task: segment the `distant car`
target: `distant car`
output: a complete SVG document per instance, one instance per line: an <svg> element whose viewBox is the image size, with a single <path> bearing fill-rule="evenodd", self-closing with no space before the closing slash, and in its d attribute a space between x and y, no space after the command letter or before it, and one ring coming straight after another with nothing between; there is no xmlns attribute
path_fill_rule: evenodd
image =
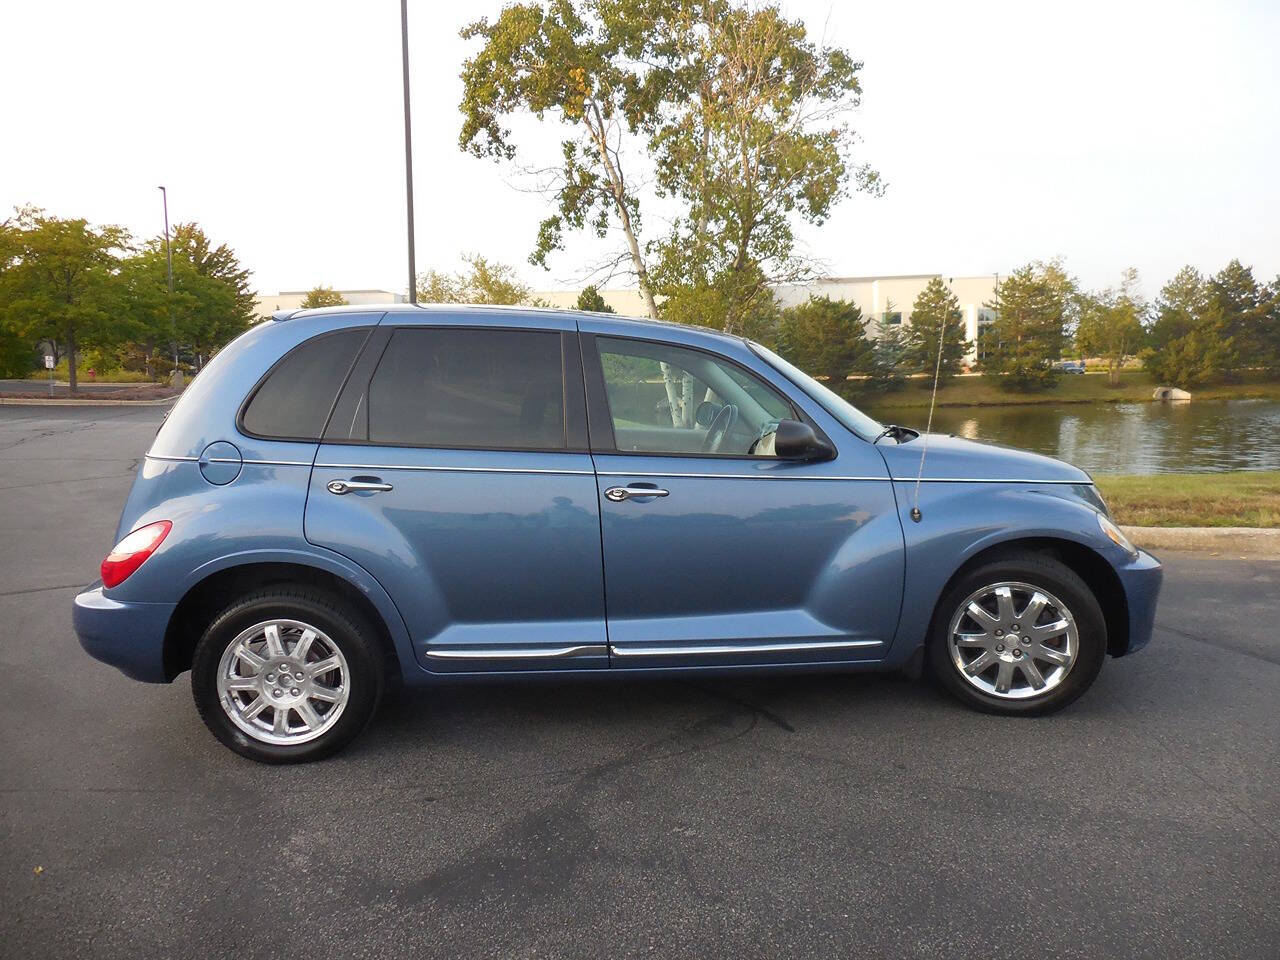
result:
<svg viewBox="0 0 1280 960"><path fill-rule="evenodd" d="M741 338L679 325L559 311L407 306L296 311L255 327L218 353L175 404L138 471L100 580L74 599L74 625L87 652L139 680L166 683L190 669L196 706L215 736L240 755L275 763L313 759L338 750L366 726L387 686L499 677L742 673L748 671L931 670L962 702L998 714L1044 714L1074 701L1093 682L1105 659L1141 648L1151 635L1162 566L1126 540L1085 472L1051 458L935 434L926 441L917 431L878 423L766 348ZM1003 730L1015 749L1037 749L1043 730Z"/></svg>
<svg viewBox="0 0 1280 960"><path fill-rule="evenodd" d="M1065 374L1085 374L1086 370L1086 365L1084 361L1062 361L1054 365L1056 369Z"/></svg>

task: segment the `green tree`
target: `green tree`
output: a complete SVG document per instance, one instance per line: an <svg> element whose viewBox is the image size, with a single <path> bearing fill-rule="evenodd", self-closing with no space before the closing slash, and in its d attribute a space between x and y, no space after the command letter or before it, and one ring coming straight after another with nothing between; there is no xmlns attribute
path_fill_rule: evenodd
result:
<svg viewBox="0 0 1280 960"><path fill-rule="evenodd" d="M851 372L870 369L872 363L873 345L866 335L864 319L859 306L842 300L834 300L827 297L812 297L805 302L782 311L777 333L777 344L779 352L798 367L815 375L827 377L833 388L843 383Z"/></svg>
<svg viewBox="0 0 1280 960"><path fill-rule="evenodd" d="M614 309L607 303L594 285L587 285L580 293L575 304L575 310L603 313L615 313Z"/></svg>
<svg viewBox="0 0 1280 960"><path fill-rule="evenodd" d="M1208 302L1206 320L1214 330L1221 344L1218 361L1220 375L1230 379L1236 379L1244 368L1255 365L1267 354L1266 326L1270 305L1266 290L1256 282L1251 269L1243 266L1238 259L1233 259L1223 270L1209 279L1206 290Z"/></svg>
<svg viewBox="0 0 1280 960"><path fill-rule="evenodd" d="M920 381L921 387L932 387L935 368L944 383L960 372L962 360L972 345L965 338L964 318L957 299L940 277L933 277L913 303L910 326L907 331L909 365L913 370L927 375ZM939 361L939 340L942 347Z"/></svg>
<svg viewBox="0 0 1280 960"><path fill-rule="evenodd" d="M511 162L518 154L507 124L512 116L523 114L559 120L566 132L551 194L556 211L541 222L531 262L545 266L551 252L562 249L564 231L588 228L603 238L615 227L624 235L629 259L650 316L659 316L640 239L639 199L627 165L633 160L634 132L642 109L634 100L636 81L625 49L639 43L645 20L635 12L639 5L592 1L554 0L548 4L516 3L506 6L492 22L482 18L462 30L463 39L482 39L482 49L463 63L460 147L476 156Z"/></svg>
<svg viewBox="0 0 1280 960"><path fill-rule="evenodd" d="M1207 280L1187 266L1162 288L1149 334L1151 346L1143 355L1144 364L1159 381L1188 388L1218 379L1239 377L1248 366L1274 372L1280 371L1280 321L1277 316L1275 287L1258 284L1251 270L1234 259L1222 271Z"/></svg>
<svg viewBox="0 0 1280 960"><path fill-rule="evenodd" d="M177 341L177 305L171 302L168 291L167 262L163 250L149 245L121 262L119 276L123 300L128 306L120 315L128 320L128 329L122 332L124 338L134 342L137 352L135 359L140 359L147 378L154 378L165 353L172 352ZM163 344L168 350L159 350Z"/></svg>
<svg viewBox="0 0 1280 960"><path fill-rule="evenodd" d="M1263 346L1260 357L1260 362L1272 377L1280 376L1280 274L1265 289L1266 309L1264 323Z"/></svg>
<svg viewBox="0 0 1280 960"><path fill-rule="evenodd" d="M0 303L6 328L24 341L33 344L40 339L53 341L59 354L68 357L70 391L75 394L78 385L77 354L81 348L110 346L121 338L120 310L121 304L117 272L121 255L130 245L128 233L117 226L92 226L83 219L59 219L31 207L18 210L7 242L10 265L3 271Z"/></svg>
<svg viewBox="0 0 1280 960"><path fill-rule="evenodd" d="M1200 321L1207 302L1207 290L1204 278L1192 266L1185 266L1163 287L1155 305L1155 317L1148 330L1149 345L1155 356L1171 343L1191 332Z"/></svg>
<svg viewBox="0 0 1280 960"><path fill-rule="evenodd" d="M453 273L431 270L418 276L418 298L420 302L504 305L544 305L530 296L530 289L518 280L514 268L508 265L490 261L481 254L463 256L466 267L464 271Z"/></svg>
<svg viewBox="0 0 1280 960"><path fill-rule="evenodd" d="M985 353L981 361L983 371L1000 377L1001 386L1022 392L1045 389L1056 384L1058 375L1051 364L1061 356L1074 299L1074 281L1055 263L1030 263L1013 271L997 287L995 300L985 305L996 311L997 317L985 342Z"/></svg>
<svg viewBox="0 0 1280 960"><path fill-rule="evenodd" d="M1139 353L1145 338L1143 322L1148 309L1138 290L1138 274L1136 269L1130 268L1123 272L1119 289L1108 288L1095 294L1082 294L1080 318L1076 333L1076 345L1083 353L1101 357L1106 361L1111 386L1119 386L1121 371L1126 361Z"/></svg>
<svg viewBox="0 0 1280 960"><path fill-rule="evenodd" d="M728 317L736 316L732 327L737 334L762 342L769 342L776 334L776 328L781 318L781 308L770 289L763 285L748 301L734 301L734 285L727 276L710 283L694 283L666 288L663 293L664 299L660 306L661 318L667 321L719 330L726 329Z"/></svg>
<svg viewBox="0 0 1280 960"><path fill-rule="evenodd" d="M3 305L6 301L6 275L18 262L20 242L17 226L10 220L0 221L0 377L23 377L30 373L35 357L33 348L10 321Z"/></svg>
<svg viewBox="0 0 1280 960"><path fill-rule="evenodd" d="M565 131L557 167L545 172L556 211L541 223L531 262L545 266L549 255L563 246L565 232L589 229L601 238L619 230L625 246L610 266L629 263L650 317L660 317L657 294L665 296L673 318L700 316L718 304L713 326L741 332L759 301L769 301L768 283L799 273L791 224L795 218L820 223L847 188L851 174L846 158L854 138L841 116L858 101L857 64L842 51L817 47L808 40L803 24L785 20L774 7L756 8L725 0L552 0L508 5L494 21L480 20L463 30L463 37L483 40L482 50L464 63L461 146L474 154L511 162L518 152L507 123L520 113L558 120ZM654 188L643 199L674 199L680 206L668 236L646 244L641 221L642 182L652 168ZM851 172L858 186L875 189L875 173L860 167Z"/></svg>
<svg viewBox="0 0 1280 960"><path fill-rule="evenodd" d="M755 299L767 295L770 285L804 279L811 274L811 262L796 253L794 226L798 221L820 225L851 187L879 193L879 177L867 166L850 166L854 136L844 118L861 101L860 64L840 48L815 45L802 21L786 19L777 7L706 0L702 2L651 3L668 29L651 32L645 61L656 65L644 88L657 110L641 119L656 164L659 193L680 200L683 209L666 235L654 243L656 289L668 297L684 286L716 288L727 305L719 327L739 333Z"/></svg>
<svg viewBox="0 0 1280 960"><path fill-rule="evenodd" d="M1207 318L1209 306L1208 286L1203 276L1191 266L1185 266L1163 286L1155 305L1155 316L1147 331L1148 348L1142 352L1143 365L1158 382L1184 388L1197 385L1213 378L1220 367L1219 352L1222 346L1208 327Z"/></svg>
<svg viewBox="0 0 1280 960"><path fill-rule="evenodd" d="M215 247L197 223L178 223L174 228L171 242L174 258L185 258L199 275L220 281L229 287L233 298L232 306L220 325L217 336L223 344L248 329L256 320L255 295L250 282L251 272L241 265L233 250L224 243ZM162 237L150 243L159 250L163 241Z"/></svg>
<svg viewBox="0 0 1280 960"><path fill-rule="evenodd" d="M151 239L144 247L121 262L119 276L124 302L119 313L119 338L135 343L134 358L140 358L148 376L153 376L157 360L189 350L198 369L204 359L250 326L243 305L243 287L249 273L239 268L229 248L222 246L212 249L198 225L181 224L172 243L173 291L169 293L168 262L162 236Z"/></svg>
<svg viewBox="0 0 1280 960"><path fill-rule="evenodd" d="M885 309L877 318L874 325L874 342L871 366L867 372L871 386L884 392L899 389L905 384L905 376L908 371L910 359L910 345L902 324L900 311L896 310L893 301L886 301Z"/></svg>
<svg viewBox="0 0 1280 960"><path fill-rule="evenodd" d="M332 288L321 285L310 290L300 304L300 309L311 309L347 305L348 301L338 292Z"/></svg>

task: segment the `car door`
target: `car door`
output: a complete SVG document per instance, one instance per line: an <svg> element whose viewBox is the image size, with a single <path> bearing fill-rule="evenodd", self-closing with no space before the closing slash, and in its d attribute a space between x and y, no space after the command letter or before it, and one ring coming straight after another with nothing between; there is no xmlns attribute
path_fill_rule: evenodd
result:
<svg viewBox="0 0 1280 960"><path fill-rule="evenodd" d="M738 340L718 339L716 353L698 347L696 338L683 343L635 337L636 326L584 318L581 322L592 440L600 500L609 641L612 667L827 662L882 658L893 638L902 597L904 543L885 462L870 443L850 433L800 392ZM794 462L763 454L773 425L783 418L805 420L832 440L837 455L824 461Z"/></svg>
<svg viewBox="0 0 1280 960"><path fill-rule="evenodd" d="M607 667L597 491L588 451L580 354L571 318L516 314L508 327L490 315L425 313L425 322L382 328L357 362L332 415L313 468L305 519L307 539L348 556L380 580L402 613L422 665L431 671L450 672Z"/></svg>

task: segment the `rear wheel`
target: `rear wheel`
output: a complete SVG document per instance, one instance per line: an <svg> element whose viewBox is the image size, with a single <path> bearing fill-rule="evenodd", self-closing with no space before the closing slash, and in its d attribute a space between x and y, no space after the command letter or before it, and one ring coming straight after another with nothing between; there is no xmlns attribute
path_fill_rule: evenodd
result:
<svg viewBox="0 0 1280 960"><path fill-rule="evenodd" d="M192 669L193 695L201 717L219 740L239 754L267 763L290 763L318 759L342 748L364 728L376 709L384 687L381 659L371 628L359 613L337 598L311 587L279 587L253 593L228 606L208 627L196 648Z"/></svg>
<svg viewBox="0 0 1280 960"><path fill-rule="evenodd" d="M1039 554L1022 554L990 562L962 575L948 590L935 613L927 652L932 672L948 690L965 703L988 712L1011 714L1046 714L1070 704L1090 686L1100 670L1108 647L1105 619L1095 596L1085 582L1066 565Z"/></svg>

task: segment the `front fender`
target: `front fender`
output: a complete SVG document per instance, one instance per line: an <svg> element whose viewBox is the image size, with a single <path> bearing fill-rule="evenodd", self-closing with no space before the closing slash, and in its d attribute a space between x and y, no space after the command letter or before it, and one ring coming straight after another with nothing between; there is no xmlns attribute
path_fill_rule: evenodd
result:
<svg viewBox="0 0 1280 960"><path fill-rule="evenodd" d="M903 608L893 646L893 661L906 662L924 644L935 608L948 582L961 567L981 552L1004 543L1033 539L1067 541L1091 549L1114 567L1128 562L1129 556L1101 533L1095 508L1071 495L1070 485L927 481L920 485L920 522L910 519L915 499L915 483L900 481L895 484L905 543L905 583Z"/></svg>

